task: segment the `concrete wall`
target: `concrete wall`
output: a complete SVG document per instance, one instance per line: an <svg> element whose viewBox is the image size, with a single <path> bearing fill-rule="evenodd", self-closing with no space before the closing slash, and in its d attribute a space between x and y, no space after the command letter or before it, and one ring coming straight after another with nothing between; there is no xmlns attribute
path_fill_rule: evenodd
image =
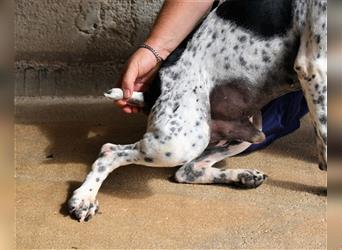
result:
<svg viewBox="0 0 342 250"><path fill-rule="evenodd" d="M119 75L121 68L129 56L146 37L157 14L164 0L15 0L15 40L16 62L16 96L46 96L101 95L107 89L113 86Z"/></svg>

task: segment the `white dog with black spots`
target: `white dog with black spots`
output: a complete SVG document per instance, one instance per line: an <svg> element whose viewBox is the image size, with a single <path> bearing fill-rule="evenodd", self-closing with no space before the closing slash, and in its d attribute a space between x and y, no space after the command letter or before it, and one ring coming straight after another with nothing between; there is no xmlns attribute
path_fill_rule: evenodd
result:
<svg viewBox="0 0 342 250"><path fill-rule="evenodd" d="M319 156L319 167L325 170L327 166L327 50L327 0L280 0L274 1L226 0L210 13L202 23L179 48L175 50L163 64L156 79L150 88L149 92L141 93L134 92L130 102L144 107L149 113L147 130L141 141L128 145L119 145L108 143L102 146L101 152L83 184L75 190L68 204L69 212L80 221L88 220L95 214L98 208L97 194L103 182L112 171L121 166L132 164L160 167L181 166L175 175L175 180L182 183L220 183L235 184L248 188L256 188L268 177L263 173L254 169L220 169L211 167L217 162L225 158L242 152L253 143L260 143L266 138L261 128L260 109L276 97L302 88L305 96L316 133ZM123 98L122 89L113 89L104 94L111 99L119 100Z"/></svg>

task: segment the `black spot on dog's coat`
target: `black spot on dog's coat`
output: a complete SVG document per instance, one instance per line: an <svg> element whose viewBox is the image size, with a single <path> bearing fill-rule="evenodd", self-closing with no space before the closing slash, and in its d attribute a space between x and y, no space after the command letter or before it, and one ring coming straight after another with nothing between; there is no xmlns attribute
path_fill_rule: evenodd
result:
<svg viewBox="0 0 342 250"><path fill-rule="evenodd" d="M327 122L327 117L324 115L322 115L319 119L319 120L322 124L326 124Z"/></svg>
<svg viewBox="0 0 342 250"><path fill-rule="evenodd" d="M239 61L242 66L246 66L247 62L241 55L239 58Z"/></svg>
<svg viewBox="0 0 342 250"><path fill-rule="evenodd" d="M285 35L286 31L291 27L292 21L292 0L231 0L222 3L216 10L217 15L222 18L233 22L237 25L246 29L252 32L256 35L266 38L272 37L278 35Z"/></svg>
<svg viewBox="0 0 342 250"><path fill-rule="evenodd" d="M144 160L145 162L149 162L152 163L153 161L153 159L149 157L145 157Z"/></svg>
<svg viewBox="0 0 342 250"><path fill-rule="evenodd" d="M269 58L271 57L264 55L262 59L264 61L262 62L268 63L272 60Z"/></svg>
<svg viewBox="0 0 342 250"><path fill-rule="evenodd" d="M239 36L238 38L239 42L243 43L244 42L248 39L247 38L244 34L243 36Z"/></svg>
<svg viewBox="0 0 342 250"><path fill-rule="evenodd" d="M102 165L100 165L98 169L98 172L104 172L106 169L106 167Z"/></svg>

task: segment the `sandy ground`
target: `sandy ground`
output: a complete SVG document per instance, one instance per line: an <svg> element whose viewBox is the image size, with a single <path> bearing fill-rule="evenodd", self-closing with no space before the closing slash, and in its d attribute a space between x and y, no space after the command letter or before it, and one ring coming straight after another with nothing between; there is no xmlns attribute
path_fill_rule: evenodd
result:
<svg viewBox="0 0 342 250"><path fill-rule="evenodd" d="M100 213L87 223L79 223L68 216L65 209L65 202L75 188L79 186L97 155L101 145L107 142L120 143L128 143L137 140L144 131L144 117L140 115L131 116L120 114L112 104L104 100L88 99L77 100L70 99L18 99L16 107L16 144L15 148L16 162L16 241L18 249L57 248L70 249L89 248L93 249L104 248L193 249L210 249L214 248L229 249L326 249L326 173L321 171L317 167L313 132L306 117L303 121L301 129L290 135L277 141L266 149L248 155L231 158L219 164L218 167L242 168L256 168L265 172L270 176L266 183L256 189L242 190L226 186L178 184L169 180L176 168L150 168L138 166L128 166L118 169L109 176L99 193Z"/></svg>

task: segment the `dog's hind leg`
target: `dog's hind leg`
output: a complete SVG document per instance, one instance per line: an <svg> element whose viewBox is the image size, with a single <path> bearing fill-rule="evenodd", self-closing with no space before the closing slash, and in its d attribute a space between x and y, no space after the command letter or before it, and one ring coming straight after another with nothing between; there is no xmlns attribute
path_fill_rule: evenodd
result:
<svg viewBox="0 0 342 250"><path fill-rule="evenodd" d="M110 173L115 169L121 166L133 163L140 163L141 155L138 148L138 143L127 145L117 145L108 143L103 145L98 159L93 163L91 172L87 176L85 180L81 186L73 192L73 195L68 202L69 213L71 214L80 221L88 220L95 214L98 209L98 203L96 199L96 196L103 182Z"/></svg>
<svg viewBox="0 0 342 250"><path fill-rule="evenodd" d="M251 144L247 142L239 142L241 143L227 145L215 146L207 149L198 157L192 161L185 164L175 173L175 181L182 183L205 184L211 184L215 183L220 184L231 184L246 188L255 188L262 184L267 177L264 173L254 169L220 169L212 167L215 163L224 159L230 156L235 155L245 150Z"/></svg>
<svg viewBox="0 0 342 250"><path fill-rule="evenodd" d="M319 168L323 170L327 170L327 15L327 1L322 0L320 1L297 2L300 4L307 4L307 13L304 12L304 16L296 16L296 19L298 28L301 32L300 46L294 67L298 75L309 109L311 119L313 123L316 135L317 147L318 145ZM298 6L298 8L305 8L302 6Z"/></svg>

